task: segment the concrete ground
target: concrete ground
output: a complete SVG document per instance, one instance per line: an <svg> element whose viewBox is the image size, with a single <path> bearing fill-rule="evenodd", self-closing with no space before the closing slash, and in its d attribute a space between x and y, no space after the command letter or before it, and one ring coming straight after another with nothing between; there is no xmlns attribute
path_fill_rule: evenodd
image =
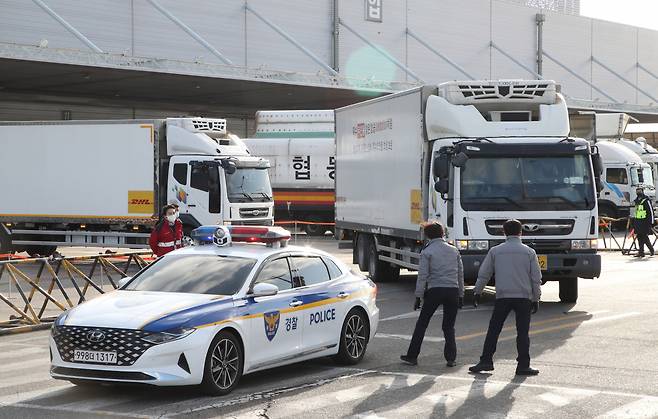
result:
<svg viewBox="0 0 658 419"><path fill-rule="evenodd" d="M658 344L658 273L658 258L636 259L616 253L603 253L603 275L598 280L580 280L580 296L577 304L567 305L558 302L558 288L556 282L544 285L541 309L533 318L531 329L532 364L542 372L537 377L519 378L514 376L516 349L513 317L509 319L498 346L493 374L471 375L466 368L478 360L493 305L493 297L487 296L478 309L473 309L468 291L466 305L457 318L458 364L456 368L446 368L442 355L441 313L437 313L431 324L416 368L402 365L397 357L406 351L417 315L412 310L415 274L403 274L399 282L379 285L378 303L382 318L377 336L370 342L365 359L354 367L337 366L331 359L321 359L245 376L236 391L229 396L212 398L203 396L194 388L77 387L48 377L47 331L0 337L0 417L17 418L161 417L165 416L267 418L290 417L368 417L372 418L441 417L471 418L536 417L543 415L562 418L658 418L658 366L655 361ZM351 262L351 250L338 250L334 241L320 238L312 243Z"/></svg>

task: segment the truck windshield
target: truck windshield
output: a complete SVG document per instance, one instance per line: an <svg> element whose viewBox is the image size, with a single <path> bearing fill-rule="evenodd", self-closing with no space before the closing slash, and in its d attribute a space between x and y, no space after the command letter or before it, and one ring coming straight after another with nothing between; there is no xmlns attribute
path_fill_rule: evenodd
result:
<svg viewBox="0 0 658 419"><path fill-rule="evenodd" d="M228 198L230 202L268 202L272 200L272 191L267 169L265 168L237 168L236 173L226 175Z"/></svg>
<svg viewBox="0 0 658 419"><path fill-rule="evenodd" d="M653 177L652 170L651 172L651 167L635 167L631 169L631 177L632 185L638 185L642 184L643 185L654 186Z"/></svg>
<svg viewBox="0 0 658 419"><path fill-rule="evenodd" d="M461 171L461 204L463 209L468 211L485 210L505 210L526 211L549 210L587 210L593 208L595 202L594 189L591 177L589 156L582 155L560 157L471 157Z"/></svg>
<svg viewBox="0 0 658 419"><path fill-rule="evenodd" d="M170 292L221 295L233 295L241 289L256 261L255 259L233 257L213 255L171 255L155 262L139 274L123 288L124 290Z"/></svg>

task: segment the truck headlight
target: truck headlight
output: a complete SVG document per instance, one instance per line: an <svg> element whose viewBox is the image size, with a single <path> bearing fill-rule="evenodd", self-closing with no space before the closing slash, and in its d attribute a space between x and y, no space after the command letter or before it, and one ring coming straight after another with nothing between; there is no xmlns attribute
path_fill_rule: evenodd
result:
<svg viewBox="0 0 658 419"><path fill-rule="evenodd" d="M487 240L470 240L468 244L468 250L473 250L484 251L488 250L489 245Z"/></svg>
<svg viewBox="0 0 658 419"><path fill-rule="evenodd" d="M197 329L191 328L178 328L176 329L172 329L165 332L152 333L143 337L142 339L150 343L155 344L160 344L184 338L194 332Z"/></svg>
<svg viewBox="0 0 658 419"><path fill-rule="evenodd" d="M579 250L598 249L598 239L586 239L582 240L572 240L571 243L571 248L574 250Z"/></svg>
<svg viewBox="0 0 658 419"><path fill-rule="evenodd" d="M486 251L489 247L489 242L486 240L456 240L456 246L458 250Z"/></svg>

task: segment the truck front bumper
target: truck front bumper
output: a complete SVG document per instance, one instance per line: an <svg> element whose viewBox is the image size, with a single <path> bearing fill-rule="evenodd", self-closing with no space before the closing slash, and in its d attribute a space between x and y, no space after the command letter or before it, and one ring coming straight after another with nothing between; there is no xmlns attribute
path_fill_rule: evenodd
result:
<svg viewBox="0 0 658 419"><path fill-rule="evenodd" d="M595 278L600 277L601 267L601 258L599 254L591 253L571 253L567 254L545 254L547 257L547 269L541 272L544 279L556 279L568 277ZM473 284L477 278L479 269L485 257L485 254L463 254L462 259L464 270L464 276L466 283Z"/></svg>

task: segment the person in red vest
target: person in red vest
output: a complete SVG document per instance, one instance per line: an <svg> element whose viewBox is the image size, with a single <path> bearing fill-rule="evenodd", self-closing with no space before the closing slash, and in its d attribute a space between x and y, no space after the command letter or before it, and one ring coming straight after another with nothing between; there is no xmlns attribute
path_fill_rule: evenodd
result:
<svg viewBox="0 0 658 419"><path fill-rule="evenodd" d="M159 257L181 247L182 247L182 224L176 215L176 208L172 205L167 205L162 208L159 220L150 236L149 243L154 254Z"/></svg>

